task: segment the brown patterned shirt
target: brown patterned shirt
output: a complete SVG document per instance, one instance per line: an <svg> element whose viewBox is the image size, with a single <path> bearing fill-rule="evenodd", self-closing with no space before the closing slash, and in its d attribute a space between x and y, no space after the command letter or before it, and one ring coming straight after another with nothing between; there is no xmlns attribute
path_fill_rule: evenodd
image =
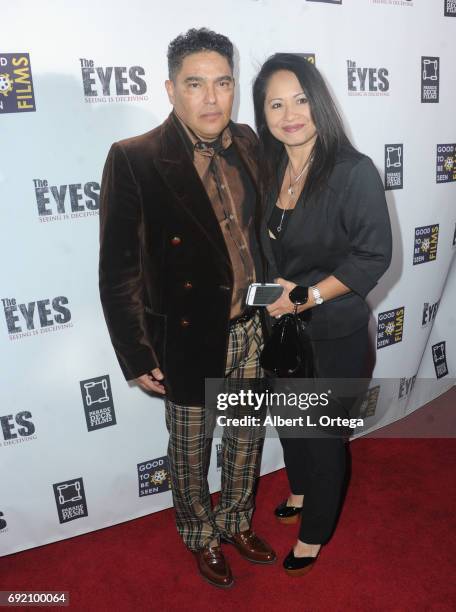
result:
<svg viewBox="0 0 456 612"><path fill-rule="evenodd" d="M245 309L245 301L248 285L256 280L254 262L251 254L254 240L254 216L246 214L248 208L245 204L247 198L256 198L255 189L232 142L231 131L228 126L214 142L203 142L174 114L176 125L187 142L189 151L193 156L193 162L209 198L223 234L232 265L234 281L230 317L232 319L240 315Z"/></svg>

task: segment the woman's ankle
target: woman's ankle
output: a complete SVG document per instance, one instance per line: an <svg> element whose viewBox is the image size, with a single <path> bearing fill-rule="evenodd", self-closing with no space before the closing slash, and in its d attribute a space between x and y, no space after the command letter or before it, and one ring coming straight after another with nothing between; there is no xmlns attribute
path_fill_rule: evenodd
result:
<svg viewBox="0 0 456 612"><path fill-rule="evenodd" d="M321 545L319 544L309 544L302 541L298 539L296 543L293 548L294 554L297 557L315 557L318 555Z"/></svg>
<svg viewBox="0 0 456 612"><path fill-rule="evenodd" d="M304 495L296 495L292 493L290 493L290 494L287 501L287 505L290 506L298 507L302 507Z"/></svg>

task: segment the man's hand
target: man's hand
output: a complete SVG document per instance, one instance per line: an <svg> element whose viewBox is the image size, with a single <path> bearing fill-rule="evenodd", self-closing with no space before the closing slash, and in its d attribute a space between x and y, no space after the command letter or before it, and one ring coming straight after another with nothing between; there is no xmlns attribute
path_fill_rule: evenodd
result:
<svg viewBox="0 0 456 612"><path fill-rule="evenodd" d="M164 376L159 368L155 368L149 373L147 373L135 379L136 382L143 390L158 393L164 395L165 391L164 385L160 381L164 380Z"/></svg>

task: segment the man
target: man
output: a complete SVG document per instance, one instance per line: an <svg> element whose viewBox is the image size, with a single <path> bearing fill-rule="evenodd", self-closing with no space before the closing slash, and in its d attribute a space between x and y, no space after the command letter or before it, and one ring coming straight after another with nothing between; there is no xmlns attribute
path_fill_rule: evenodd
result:
<svg viewBox="0 0 456 612"><path fill-rule="evenodd" d="M212 510L207 480L212 440L204 410L204 378L259 378L261 371L258 362L262 341L262 327L259 313L244 306L247 286L266 277L259 245L261 232L255 181L256 138L250 127L230 122L234 94L233 47L228 38L205 29L193 29L171 41L168 51L169 79L165 84L174 111L161 126L143 135L115 143L109 153L103 174L100 217L100 294L109 331L121 367L127 380L135 380L144 390L165 395L167 428L170 434L168 456L177 527L187 547L194 552L201 575L215 586L230 587L233 583L232 573L220 547L221 538L234 545L245 558L256 563L273 563L276 558L275 552L250 529L254 500L254 486L261 458L262 438L246 428L225 429L222 442L222 486L219 504Z"/></svg>

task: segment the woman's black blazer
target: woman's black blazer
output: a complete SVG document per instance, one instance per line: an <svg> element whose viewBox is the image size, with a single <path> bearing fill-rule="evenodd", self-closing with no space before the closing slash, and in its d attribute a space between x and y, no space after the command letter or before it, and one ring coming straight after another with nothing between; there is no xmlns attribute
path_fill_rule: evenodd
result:
<svg viewBox="0 0 456 612"><path fill-rule="evenodd" d="M304 286L314 285L329 275L333 275L351 289L350 293L326 302L312 309L311 336L314 340L336 338L349 335L368 323L369 311L365 298L390 265L392 245L390 221L382 182L378 172L370 158L348 147L344 147L340 151L326 187L320 193L305 200L305 194L299 199L281 238L282 262L276 262L278 274L288 280ZM267 223L277 200L277 191L271 193L266 204L265 216ZM277 181L281 184L284 171Z"/></svg>

